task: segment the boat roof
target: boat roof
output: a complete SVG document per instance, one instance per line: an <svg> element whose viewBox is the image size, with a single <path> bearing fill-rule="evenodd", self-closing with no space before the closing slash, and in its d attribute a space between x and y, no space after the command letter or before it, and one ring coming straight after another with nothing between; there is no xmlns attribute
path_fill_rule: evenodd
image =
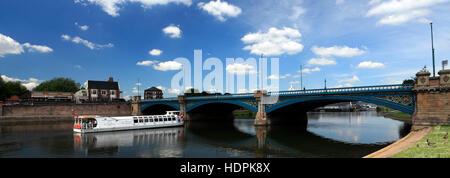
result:
<svg viewBox="0 0 450 178"><path fill-rule="evenodd" d="M79 115L78 118L91 118L100 117L98 115Z"/></svg>

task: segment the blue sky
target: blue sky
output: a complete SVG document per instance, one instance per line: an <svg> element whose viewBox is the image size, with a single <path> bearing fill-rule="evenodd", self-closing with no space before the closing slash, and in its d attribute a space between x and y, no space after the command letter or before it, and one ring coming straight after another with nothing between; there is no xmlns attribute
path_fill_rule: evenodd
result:
<svg viewBox="0 0 450 178"><path fill-rule="evenodd" d="M425 65L431 70L430 27L428 22L433 21L434 28L437 70L441 69L440 62L450 57L450 0L296 0L245 0L113 0L109 1L93 0L1 0L0 5L0 73L4 80L21 81L29 88L55 77L69 77L82 84L87 80L107 80L110 76L119 81L123 96L135 95L134 89L139 78L141 90L153 86L163 87L166 96L175 96L170 90L172 77L181 70L170 62L180 56L193 61L194 49L202 49L204 59L215 56L225 62L226 57L256 58L259 50L270 57L278 57L280 62L279 78L280 90L287 90L292 83L294 88L299 88L298 79L300 64L304 67L303 83L306 88L323 88L323 79L327 78L327 87L335 87L377 85L398 83L412 76ZM209 71L203 71L203 76L207 75Z"/></svg>

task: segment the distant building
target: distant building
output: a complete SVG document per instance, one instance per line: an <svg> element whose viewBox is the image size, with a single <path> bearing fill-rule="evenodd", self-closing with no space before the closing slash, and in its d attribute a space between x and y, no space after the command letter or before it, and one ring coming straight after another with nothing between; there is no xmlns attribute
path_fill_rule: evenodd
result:
<svg viewBox="0 0 450 178"><path fill-rule="evenodd" d="M14 95L15 96L12 96L4 101L3 104L15 104L20 102L21 100L18 96Z"/></svg>
<svg viewBox="0 0 450 178"><path fill-rule="evenodd" d="M161 99L163 98L163 94L162 90L159 89L155 87L152 87L144 91L144 99Z"/></svg>
<svg viewBox="0 0 450 178"><path fill-rule="evenodd" d="M78 91L74 94L74 95L76 102L77 103L81 103L89 101L88 90L86 89L82 89Z"/></svg>
<svg viewBox="0 0 450 178"><path fill-rule="evenodd" d="M92 102L96 102L100 101L103 102L108 101L119 100L120 98L120 94L119 83L114 81L112 77L110 77L108 81L95 81L87 80L85 84L85 90L87 94L88 98L88 101ZM83 90L80 90L80 95L83 96Z"/></svg>
<svg viewBox="0 0 450 178"><path fill-rule="evenodd" d="M38 91L32 91L31 94L31 100L34 102L39 102L58 101L73 101L74 99L74 94L71 92L56 92Z"/></svg>

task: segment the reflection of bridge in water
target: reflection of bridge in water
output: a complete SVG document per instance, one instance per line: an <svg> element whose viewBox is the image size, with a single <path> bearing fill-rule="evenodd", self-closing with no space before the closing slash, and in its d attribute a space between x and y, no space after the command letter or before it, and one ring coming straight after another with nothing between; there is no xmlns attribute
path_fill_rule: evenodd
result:
<svg viewBox="0 0 450 178"><path fill-rule="evenodd" d="M267 127L253 126L250 120L245 122L234 124L230 122L225 123L203 122L187 122L186 127L178 127L124 131L81 134L74 134L74 138L75 152L84 152L85 155L91 157L101 157L105 155L127 157L241 157L352 157L357 157L376 150L379 147L367 144L350 144L325 138L309 132L298 127L280 126L271 126ZM225 152L218 156L213 153L203 153L202 151L209 145L213 149ZM295 141L291 140L295 137Z"/></svg>
<svg viewBox="0 0 450 178"><path fill-rule="evenodd" d="M243 121L243 123L236 122L232 123L208 123L198 124L190 123L188 131L186 135L190 141L202 141L213 146L224 148L229 151L231 155L234 151L240 156L244 155L258 157L270 157L276 155L276 157L294 157L291 155L298 155L296 157L360 157L382 148L389 143L379 144L357 144L344 142L326 138L307 131L302 128L296 126L282 125L268 126L270 127L260 126L254 126L245 122L250 121Z"/></svg>

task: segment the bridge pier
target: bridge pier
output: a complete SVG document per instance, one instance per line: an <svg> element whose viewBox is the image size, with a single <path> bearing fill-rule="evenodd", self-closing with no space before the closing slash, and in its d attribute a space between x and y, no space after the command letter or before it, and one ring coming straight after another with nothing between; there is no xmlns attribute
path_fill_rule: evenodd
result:
<svg viewBox="0 0 450 178"><path fill-rule="evenodd" d="M140 97L136 97L134 101L133 100L131 106L132 108L131 107L132 112L131 115L135 116L142 115L141 110Z"/></svg>
<svg viewBox="0 0 450 178"><path fill-rule="evenodd" d="M179 95L178 98L178 103L180 107L180 113L183 117L184 120L190 120L190 119L186 111L186 96L182 95Z"/></svg>
<svg viewBox="0 0 450 178"><path fill-rule="evenodd" d="M268 92L259 90L255 92L254 96L256 100L258 107L258 111L255 118L254 125L257 126L263 126L268 125L267 114L265 109L264 98L267 94L267 93Z"/></svg>
<svg viewBox="0 0 450 178"><path fill-rule="evenodd" d="M438 72L439 76L435 77L430 77L430 72L424 69L416 74L417 78L413 91L417 92L416 93L416 99L415 112L413 116L413 129L417 129L421 128L425 126L431 126L445 124L450 124L450 70L442 70Z"/></svg>

